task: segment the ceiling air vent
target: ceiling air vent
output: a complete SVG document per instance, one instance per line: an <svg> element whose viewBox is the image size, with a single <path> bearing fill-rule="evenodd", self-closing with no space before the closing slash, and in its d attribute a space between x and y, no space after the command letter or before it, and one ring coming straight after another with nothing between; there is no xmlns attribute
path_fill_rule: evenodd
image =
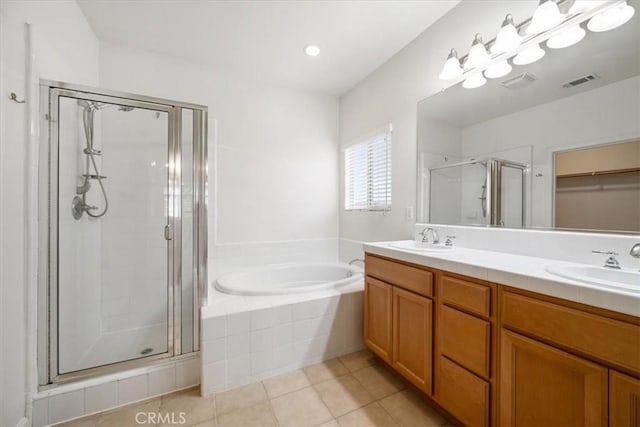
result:
<svg viewBox="0 0 640 427"><path fill-rule="evenodd" d="M565 88L569 88L577 86L594 80L598 78L599 77L595 74L588 74L590 75L583 76L563 84L562 87Z"/></svg>
<svg viewBox="0 0 640 427"><path fill-rule="evenodd" d="M534 74L528 73L523 73L513 77L509 79L502 82L501 83L502 86L508 89L520 89L528 86L538 79Z"/></svg>

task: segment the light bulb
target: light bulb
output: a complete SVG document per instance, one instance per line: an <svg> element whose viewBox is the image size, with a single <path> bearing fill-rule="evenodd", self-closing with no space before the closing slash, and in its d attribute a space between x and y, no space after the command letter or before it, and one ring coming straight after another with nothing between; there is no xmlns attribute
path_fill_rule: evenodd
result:
<svg viewBox="0 0 640 427"><path fill-rule="evenodd" d="M484 75L489 78L493 79L502 77L510 73L513 67L505 60L494 63L491 65L484 71Z"/></svg>
<svg viewBox="0 0 640 427"><path fill-rule="evenodd" d="M602 32L614 29L624 24L629 21L635 12L634 8L628 5L626 1L623 2L596 15L589 20L587 27L590 31L597 32Z"/></svg>
<svg viewBox="0 0 640 427"><path fill-rule="evenodd" d="M471 89L480 87L484 85L487 81L480 72L477 74L473 75L468 78L463 82L462 86L467 89Z"/></svg>
<svg viewBox="0 0 640 427"><path fill-rule="evenodd" d="M514 57L513 63L517 65L525 65L533 63L540 59L545 55L545 51L537 44L536 44L524 50Z"/></svg>
<svg viewBox="0 0 640 427"><path fill-rule="evenodd" d="M306 45L304 49L305 54L312 57L318 56L320 53L320 48L316 45Z"/></svg>
<svg viewBox="0 0 640 427"><path fill-rule="evenodd" d="M558 34L553 36L547 40L547 47L554 49L558 49L568 47L576 44L582 40L586 36L586 31L578 25L575 25L565 30Z"/></svg>
<svg viewBox="0 0 640 427"><path fill-rule="evenodd" d="M594 8L604 3L607 0L576 0L571 7L568 12L569 15L575 15Z"/></svg>
<svg viewBox="0 0 640 427"><path fill-rule="evenodd" d="M451 49L451 50L444 65L443 69L439 77L443 80L448 80L456 78L462 75L463 71L459 61L457 53L455 49Z"/></svg>
<svg viewBox="0 0 640 427"><path fill-rule="evenodd" d="M541 0L533 15L531 22L526 30L526 34L536 34L544 32L560 24L564 19L564 15L560 13L559 9L554 0Z"/></svg>
<svg viewBox="0 0 640 427"><path fill-rule="evenodd" d="M514 49L521 44L522 38L519 34L514 24L512 14L507 14L497 35L494 43L491 47L491 52L495 54L503 53Z"/></svg>
<svg viewBox="0 0 640 427"><path fill-rule="evenodd" d="M489 62L490 58L485 46L480 35L481 34L476 34L467 58L467 60L464 65L466 69L480 68Z"/></svg>

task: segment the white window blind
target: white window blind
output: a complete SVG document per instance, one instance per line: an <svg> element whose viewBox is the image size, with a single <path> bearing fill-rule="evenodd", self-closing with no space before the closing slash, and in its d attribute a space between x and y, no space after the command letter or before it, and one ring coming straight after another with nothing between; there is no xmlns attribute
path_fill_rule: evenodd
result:
<svg viewBox="0 0 640 427"><path fill-rule="evenodd" d="M379 133L364 141L348 147L344 150L345 162L345 210L354 210L385 211L391 210L391 125L388 131Z"/></svg>

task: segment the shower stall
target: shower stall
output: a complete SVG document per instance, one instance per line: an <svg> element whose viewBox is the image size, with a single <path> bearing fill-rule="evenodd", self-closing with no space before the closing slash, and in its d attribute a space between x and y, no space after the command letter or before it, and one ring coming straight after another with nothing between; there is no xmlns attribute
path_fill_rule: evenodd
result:
<svg viewBox="0 0 640 427"><path fill-rule="evenodd" d="M41 81L41 140L39 180L40 195L39 218L40 256L38 302L38 358L39 384L43 386L141 366L199 351L200 302L206 298L207 196L207 110L205 106L55 82Z"/></svg>
<svg viewBox="0 0 640 427"><path fill-rule="evenodd" d="M527 165L496 158L488 158L481 160L473 160L434 167L429 170L429 221L433 223L464 225L484 225L522 228L525 224L525 202Z"/></svg>

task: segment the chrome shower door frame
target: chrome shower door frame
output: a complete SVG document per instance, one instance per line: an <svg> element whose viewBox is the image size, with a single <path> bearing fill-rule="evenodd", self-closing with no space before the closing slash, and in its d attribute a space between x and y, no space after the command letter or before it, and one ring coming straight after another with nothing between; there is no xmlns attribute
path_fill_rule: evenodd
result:
<svg viewBox="0 0 640 427"><path fill-rule="evenodd" d="M181 129L183 108L193 109L194 143L193 151L194 189L194 224L192 232L194 236L193 255L193 346L189 353L199 352L199 326L201 301L206 300L207 290L207 232L206 227L207 211L206 194L207 172L206 129L207 107L198 105L65 83L41 80L40 85L42 114L40 158L39 201L40 242L46 242L47 251L39 262L38 287L38 317L44 317L38 320L38 378L41 389L60 383L146 366L154 362L172 358L182 355L182 318L181 314L182 268L192 268L182 265L182 167L181 160L182 138ZM61 374L58 363L58 227L59 197L58 187L59 143L59 97L66 97L114 104L168 113L168 134L167 157L169 165L167 179L168 198L166 224L168 228L167 246L167 352Z"/></svg>

